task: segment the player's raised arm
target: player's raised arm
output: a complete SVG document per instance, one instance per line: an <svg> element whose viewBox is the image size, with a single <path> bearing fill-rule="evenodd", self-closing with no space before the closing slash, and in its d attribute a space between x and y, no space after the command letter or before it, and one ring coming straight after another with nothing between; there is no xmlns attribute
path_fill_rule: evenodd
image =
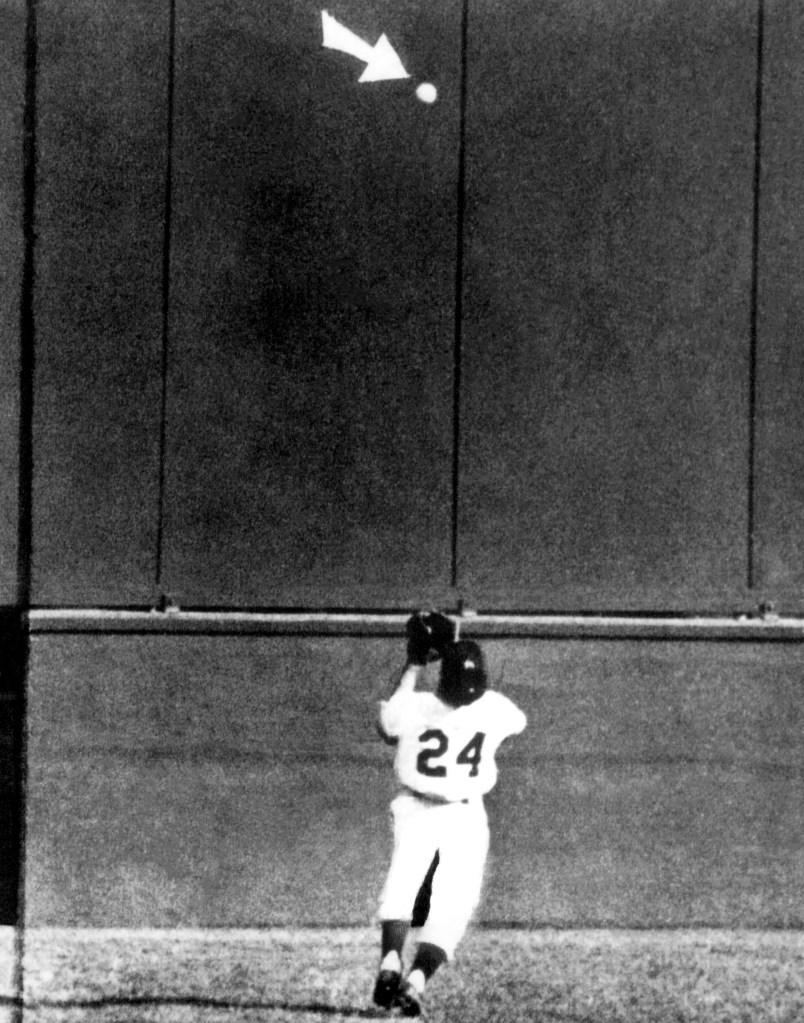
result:
<svg viewBox="0 0 804 1023"><path fill-rule="evenodd" d="M423 664L407 662L394 688L394 694L399 693L411 692L415 689L416 685L423 675L425 666Z"/></svg>
<svg viewBox="0 0 804 1023"><path fill-rule="evenodd" d="M406 624L406 663L401 675L388 699L380 702L379 731L384 740L391 743L396 739L396 722L395 705L408 694L414 692L428 662L441 658L445 649L455 641L456 627L452 620L440 612L416 612L409 617Z"/></svg>

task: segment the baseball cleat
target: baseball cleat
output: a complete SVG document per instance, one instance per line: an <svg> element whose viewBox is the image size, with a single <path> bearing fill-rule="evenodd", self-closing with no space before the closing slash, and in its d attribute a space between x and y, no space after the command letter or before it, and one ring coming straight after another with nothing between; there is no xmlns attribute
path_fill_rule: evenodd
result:
<svg viewBox="0 0 804 1023"><path fill-rule="evenodd" d="M422 1010L421 1001L421 997L412 984L406 982L397 992L394 1002L394 1006L400 1010L402 1016L411 1017L416 1017L421 1015Z"/></svg>
<svg viewBox="0 0 804 1023"><path fill-rule="evenodd" d="M389 970L381 970L378 974L373 993L373 1001L375 1005L387 1009L391 1008L398 993L401 981L401 975L397 972Z"/></svg>

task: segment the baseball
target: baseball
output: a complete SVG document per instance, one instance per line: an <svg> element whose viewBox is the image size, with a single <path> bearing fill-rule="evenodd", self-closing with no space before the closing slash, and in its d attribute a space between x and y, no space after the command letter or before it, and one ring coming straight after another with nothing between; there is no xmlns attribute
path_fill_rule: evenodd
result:
<svg viewBox="0 0 804 1023"><path fill-rule="evenodd" d="M431 104L435 102L437 98L437 89L433 84L426 82L419 85L416 90L416 95L423 103Z"/></svg>

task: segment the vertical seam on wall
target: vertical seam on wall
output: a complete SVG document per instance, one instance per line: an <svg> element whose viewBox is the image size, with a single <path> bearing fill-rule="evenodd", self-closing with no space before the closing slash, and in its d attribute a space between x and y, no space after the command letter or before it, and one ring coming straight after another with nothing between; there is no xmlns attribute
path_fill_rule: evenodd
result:
<svg viewBox="0 0 804 1023"><path fill-rule="evenodd" d="M165 597L162 592L163 565L167 424L169 348L169 328L172 230L173 156L176 16L175 0L171 0L169 7L166 136L166 154L164 200L164 223L162 261L162 310L161 393L159 431L159 454L155 581L156 596L160 601Z"/></svg>
<svg viewBox="0 0 804 1023"><path fill-rule="evenodd" d="M764 0L758 0L756 28L757 37L756 52L756 76L754 122L754 165L751 273L749 373L749 427L748 450L747 521L747 583L749 591L756 585L755 546L756 510L755 476L756 472L757 365L758 331L760 200L762 165L762 123L764 62L763 58L764 40Z"/></svg>
<svg viewBox="0 0 804 1023"><path fill-rule="evenodd" d="M463 0L461 13L459 115L458 163L456 207L456 262L454 308L453 369L453 411L452 504L451 529L451 584L453 588L458 588L460 459L461 449L461 404L463 317L463 268L464 246L466 116L467 98L467 54L469 5L468 0Z"/></svg>

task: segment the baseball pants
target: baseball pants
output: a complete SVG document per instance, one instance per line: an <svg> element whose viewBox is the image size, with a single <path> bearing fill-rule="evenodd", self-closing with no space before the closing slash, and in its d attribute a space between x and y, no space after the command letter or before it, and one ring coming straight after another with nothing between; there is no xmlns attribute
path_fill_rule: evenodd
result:
<svg viewBox="0 0 804 1023"><path fill-rule="evenodd" d="M432 802L405 791L392 801L393 852L379 907L380 920L409 920L418 890L437 850L440 860L433 882L429 916L419 935L419 940L440 946L450 959L466 930L480 899L489 842L487 814L482 800L442 804Z"/></svg>

